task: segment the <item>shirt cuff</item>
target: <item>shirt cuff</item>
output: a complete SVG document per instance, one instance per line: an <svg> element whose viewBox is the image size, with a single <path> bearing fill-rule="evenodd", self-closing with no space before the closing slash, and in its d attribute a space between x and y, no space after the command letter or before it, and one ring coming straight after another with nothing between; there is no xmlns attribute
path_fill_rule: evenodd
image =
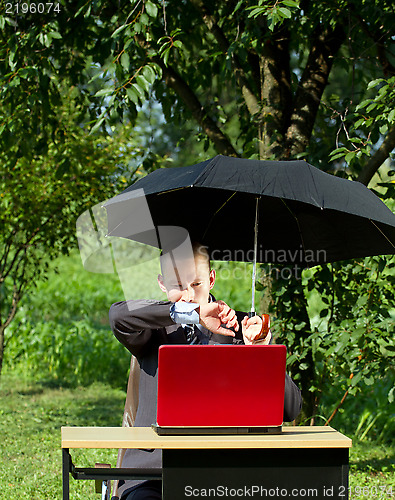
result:
<svg viewBox="0 0 395 500"><path fill-rule="evenodd" d="M174 302L170 307L170 316L173 321L177 324L199 324L199 313L195 310L199 307L199 303L181 302Z"/></svg>

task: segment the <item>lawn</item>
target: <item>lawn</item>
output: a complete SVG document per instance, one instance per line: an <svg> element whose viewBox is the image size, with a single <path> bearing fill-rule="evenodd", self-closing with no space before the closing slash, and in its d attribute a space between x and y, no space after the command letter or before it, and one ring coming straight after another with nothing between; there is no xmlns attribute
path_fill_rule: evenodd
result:
<svg viewBox="0 0 395 500"><path fill-rule="evenodd" d="M52 500L61 498L61 463L60 428L65 425L92 426L120 426L123 409L125 393L118 389L114 389L106 385L96 383L91 386L71 389L33 381L27 381L9 373L4 373L0 379L0 454L1 458L0 479L0 497L9 500ZM395 469L393 460L394 452L394 445L378 445L373 442L355 442L350 452L350 490L352 499L391 498L395 495ZM76 450L73 452L74 462L79 466L90 466L95 462L106 462L116 465L116 450ZM100 496L95 494L93 481L71 481L71 499L97 500Z"/></svg>

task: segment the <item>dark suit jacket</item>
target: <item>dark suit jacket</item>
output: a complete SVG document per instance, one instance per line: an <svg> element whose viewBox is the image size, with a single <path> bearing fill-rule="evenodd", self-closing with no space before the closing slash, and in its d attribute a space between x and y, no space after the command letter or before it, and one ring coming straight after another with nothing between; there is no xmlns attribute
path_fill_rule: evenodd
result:
<svg viewBox="0 0 395 500"><path fill-rule="evenodd" d="M170 316L171 301L135 300L135 301L117 302L111 306L109 315L111 328L115 336L138 360L140 367L139 398L137 412L134 426L141 427L148 427L156 421L158 350L161 344L186 344L186 340L183 327L174 323ZM122 463L122 467L140 467L161 468L162 459L161 450L127 450ZM284 421L293 421L300 412L302 401L300 392L289 376L286 374L284 408ZM208 332L210 336L209 343L234 344L243 344L241 325L235 337L228 337ZM128 481L119 488L120 495L131 487L142 481ZM246 314L237 312L239 323Z"/></svg>

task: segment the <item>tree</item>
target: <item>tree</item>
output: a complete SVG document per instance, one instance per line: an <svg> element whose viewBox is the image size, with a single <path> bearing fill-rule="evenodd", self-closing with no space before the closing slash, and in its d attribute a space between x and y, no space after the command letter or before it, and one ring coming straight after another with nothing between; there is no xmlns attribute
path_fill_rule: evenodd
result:
<svg viewBox="0 0 395 500"><path fill-rule="evenodd" d="M347 120L364 100L375 95L374 79L381 88L386 80L395 74L392 52L394 15L390 1L339 0L328 3L310 1L282 0L272 4L268 2L213 2L197 0L179 2L135 1L110 2L99 0L95 2L60 3L59 12L39 17L33 13L17 15L14 8L0 18L3 35L1 71L3 76L2 98L15 104L28 94L31 128L37 128L50 114L60 96L51 75L68 78L80 91L79 99L99 127L124 116L135 117L139 104L145 102L151 91L161 103L168 122L184 125L186 117L192 117L220 154L251 156L282 159L300 157L322 160L335 148L342 132L347 132ZM359 175L368 183L374 163L376 171L392 150L395 144L394 115L387 117L388 127L381 147L372 148L372 154L359 163ZM358 130L359 139L377 144L380 124L377 120L369 124L369 131ZM311 156L324 135L327 139L324 154ZM97 79L96 93L93 81L105 70L106 82Z"/></svg>
<svg viewBox="0 0 395 500"><path fill-rule="evenodd" d="M340 175L358 178L366 184L389 157L395 145L395 117L391 110L395 73L393 28L395 17L390 0L337 0L329 3L312 0L247 1L213 2L206 0L161 1L157 0L110 1L98 0L94 2L60 3L60 12L39 17L31 12L23 16L10 13L0 18L0 25L3 29L3 43L0 47L1 101L10 106L22 106L28 96L29 112L24 125L29 137L29 148L39 148L50 142L52 133L62 129L55 111L59 96L54 77L64 78L79 91L76 98L90 118L94 130L105 130L121 119L134 120L140 106L153 96L161 103L167 122L181 128L187 119L194 119L201 135L221 154L268 159L286 159L303 158L325 170L331 169ZM304 345L312 332L302 283L290 285L294 298L292 311L299 344ZM307 369L301 372L307 415L314 414L314 399L310 390L314 376L314 361L310 350L304 359ZM0 132L0 141L9 140L13 119Z"/></svg>
<svg viewBox="0 0 395 500"><path fill-rule="evenodd" d="M114 138L97 135L87 136L87 132L78 123L78 108L74 107L72 89L62 106L57 109L65 134L62 140L49 144L45 154L38 155L30 152L19 154L23 144L23 129L19 129L19 140L6 151L1 151L0 184L1 188L0 279L0 373L3 362L5 347L4 332L14 318L23 295L35 285L38 279L45 277L49 261L61 254L67 254L76 244L75 231L77 217L95 203L113 195L121 186L130 181L130 177L126 178L128 170L133 172L133 156L137 165L143 152L136 147L132 150L127 127ZM15 110L13 120L22 119ZM3 118L9 118L5 112L3 107Z"/></svg>

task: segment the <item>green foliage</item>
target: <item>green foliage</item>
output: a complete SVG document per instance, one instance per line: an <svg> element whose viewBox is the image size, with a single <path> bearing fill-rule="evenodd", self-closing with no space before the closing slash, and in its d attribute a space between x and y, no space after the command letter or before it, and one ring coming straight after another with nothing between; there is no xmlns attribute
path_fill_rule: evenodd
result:
<svg viewBox="0 0 395 500"><path fill-rule="evenodd" d="M340 379L340 387L355 395L360 388L368 389L381 374L384 378L389 375L395 354L393 326L394 321L393 294L395 278L395 263L394 258L375 257L347 264L334 264L331 271L327 268L319 269L314 273L310 282L310 290L315 289L320 295L325 307L320 312L322 332L319 325L312 342L316 345L315 353L317 366L322 368L323 377L332 377L333 370ZM335 353L337 358L336 369L332 366L331 359ZM332 335L336 335L337 343L333 344Z"/></svg>
<svg viewBox="0 0 395 500"><path fill-rule="evenodd" d="M159 39L157 43L161 45L158 52L163 59L165 66L167 66L170 53L173 47L180 49L182 48L182 44L181 40L177 40L176 37L183 34L181 30L178 28L171 32L169 36L166 36Z"/></svg>
<svg viewBox="0 0 395 500"><path fill-rule="evenodd" d="M192 164L214 152L264 158L304 158L326 171L329 167L328 155L334 150L332 167L353 179L370 170L374 173L389 156L395 142L393 130L394 14L390 0L337 0L333 2L310 1L302 5L293 0L202 3L197 0L182 3L153 0L70 2L61 1L61 11L39 19L33 13L13 18L0 14L3 39L0 45L0 94L3 113L0 131L4 207L3 223L9 239L33 257L28 259L33 282L44 258L69 249L75 216L118 189L116 181L129 182L136 168L131 151L145 149L144 142L123 141L119 150L116 146L120 123L136 125L141 106L155 99L160 102L165 119L175 132L160 135L160 120L151 124L148 148L160 141L158 150L137 155L150 169L168 163L170 136L184 142L175 148L180 164ZM331 384L338 386L338 401L348 388L351 396L379 373L390 376L386 363L391 357L389 317L385 315L392 307L382 279L384 299L376 287L365 304L363 298L377 275L355 274L349 266L343 272L334 266L332 290L326 269L314 271L318 290L308 290L309 281L276 280L269 292L273 294L276 336L290 347L290 370L303 387L304 396L313 395L308 416L314 414L324 389ZM2 283L1 297L19 299L20 292L12 281ZM87 336L99 334L81 317L74 324ZM229 301L243 308L248 300L229 287ZM122 179L111 170L132 156L133 169L128 165ZM30 239L46 220L47 211L54 216L46 222L43 241ZM317 317L308 313L312 296L321 300ZM393 182L378 187L386 197L394 196ZM362 317L359 313L368 304L376 312ZM15 256L16 251L6 246L1 255ZM20 207L29 217L18 219ZM69 336L78 346L78 334ZM350 165L345 174L342 169L347 161ZM90 167L98 162L98 174ZM78 360L79 345L73 354ZM54 356L47 357L55 367ZM92 134L86 137L87 126Z"/></svg>
<svg viewBox="0 0 395 500"><path fill-rule="evenodd" d="M50 14L41 19L31 13L15 18L1 14L0 21L4 34L0 50L1 102L14 113L0 125L0 142L5 146L15 144L27 154L45 149L54 138L60 141L65 129L57 113L64 89L74 88L76 103L81 107L81 122L90 123L93 131L105 130L122 120L135 121L140 107L153 96L161 103L167 122L183 126L187 119L193 119L202 135L219 153L266 157L308 157L312 163L316 162L328 169L328 154L335 149L334 158L338 163L340 153L355 153L363 164L349 164L357 172L365 167L370 147L390 131L386 126L392 119L391 110L386 114L381 97L390 104L392 80L394 73L392 26L394 19L391 1L360 1L310 2L301 6L298 0L227 2L207 4L198 0L183 3L182 8L175 2L123 0L116 5L105 1L69 3L61 0L59 12ZM184 135L197 143L196 127L190 127ZM23 125L26 133L26 141L13 133ZM350 137L352 120L358 123L356 133ZM372 91L376 84L380 86L377 97ZM344 140L340 137L344 131L350 136Z"/></svg>
<svg viewBox="0 0 395 500"><path fill-rule="evenodd" d="M162 133L158 111L147 106L138 113L136 128L127 122L122 126L111 126L108 134L89 133L84 125L84 113L78 101L78 91L75 87L68 89L62 86L63 95L53 111L61 125L52 136L52 142L46 143L38 130L38 139L42 146L38 151L33 146L26 151L24 117L2 105L4 122L0 134L4 146L0 153L0 208L0 372L3 358L3 333L13 319L24 294L42 277L46 276L49 261L62 254L66 254L76 245L76 219L85 211L97 203L106 200L146 173L169 163L172 146L178 141L170 133ZM7 137L12 141L9 145Z"/></svg>
<svg viewBox="0 0 395 500"><path fill-rule="evenodd" d="M391 394L393 390L395 379L394 373L390 373L385 377L379 376L375 377L373 384L366 385L363 381L359 381L360 389L357 394L349 394L331 422L330 425L340 431L352 435L353 438L361 442L392 443L395 430L394 411L394 406ZM317 417L318 423L320 426L327 421L328 417L339 404L339 384L335 383L331 391L327 386L322 397Z"/></svg>
<svg viewBox="0 0 395 500"><path fill-rule="evenodd" d="M55 117L62 122L62 128L56 132L51 143L42 142L39 150L25 138L24 115L19 115L18 107L14 111L2 105L4 125L0 141L4 141L0 154L0 201L1 205L0 222L0 372L2 364L4 331L13 320L23 294L48 270L48 262L60 254L67 254L75 243L75 227L77 216L96 203L110 197L134 177L138 160L144 156L140 148L136 148L129 137L130 124L112 136L88 135L79 122L81 111L75 96L75 89L63 89L64 93L57 104ZM30 111L20 107L24 114Z"/></svg>
<svg viewBox="0 0 395 500"><path fill-rule="evenodd" d="M27 296L15 319L6 332L7 352L6 370L12 369L46 380L54 380L58 383L67 386L86 385L94 381L106 382L119 387L125 387L130 360L130 356L126 349L114 338L109 327L108 312L110 304L124 298L117 276L92 274L84 270L78 253L74 253L72 257L56 260L54 264L56 272L52 271L46 281L38 283L36 290Z"/></svg>
<svg viewBox="0 0 395 500"><path fill-rule="evenodd" d="M275 317L273 328L278 341L286 344L289 352L288 364L296 380L302 379L305 371L310 369L310 355L315 367L303 381L303 388L314 394L314 407L310 408L311 414L305 414L306 419L314 416L321 401L329 387L336 388L338 396L330 408L326 402L326 413L319 415L327 421L337 406L341 407L341 400L344 395L349 398L356 397L362 393L372 391L375 383L378 390L387 387L386 400L392 404L394 396L392 391L395 375L393 367L395 354L393 325L395 316L395 310L393 304L393 293L395 277L395 258L374 257L355 262L344 262L314 268L303 273L301 281L288 283L280 279L274 280L272 291L272 312ZM309 317L303 318L296 310L306 301ZM380 418L379 413L375 413L373 418ZM362 409L356 414L360 416Z"/></svg>
<svg viewBox="0 0 395 500"><path fill-rule="evenodd" d="M273 6L268 0L260 0L257 5L253 5L247 9L251 11L248 17L256 19L262 16L267 18L269 31L273 31L275 26L280 24L287 19L290 19L295 11L299 8L299 1L289 0L276 1ZM240 7L241 3L240 1L238 5Z"/></svg>
<svg viewBox="0 0 395 500"><path fill-rule="evenodd" d="M343 158L348 165L352 165L357 161L361 160L362 156L369 157L373 148L379 137L378 132L381 136L385 136L391 129L395 127L395 111L394 107L395 97L395 76L386 79L379 78L369 82L366 89L366 96L371 95L352 108L343 122L346 133L346 140L347 146L341 146L331 152L330 156L331 162Z"/></svg>
<svg viewBox="0 0 395 500"><path fill-rule="evenodd" d="M10 332L13 336L9 347L8 358L8 363L16 364L23 373L29 372L45 379L52 379L65 386L87 385L92 381L99 381L106 382L118 387L122 387L127 379L127 373L130 362L130 357L127 352L112 336L109 328L101 327L89 320L75 320L65 323L60 321L30 322L24 318L23 324L19 324L17 329L10 327Z"/></svg>
<svg viewBox="0 0 395 500"><path fill-rule="evenodd" d="M223 300L235 310L247 312L251 309L252 263L221 262L219 261L212 261L212 268L216 270L216 282L212 292L218 300Z"/></svg>

